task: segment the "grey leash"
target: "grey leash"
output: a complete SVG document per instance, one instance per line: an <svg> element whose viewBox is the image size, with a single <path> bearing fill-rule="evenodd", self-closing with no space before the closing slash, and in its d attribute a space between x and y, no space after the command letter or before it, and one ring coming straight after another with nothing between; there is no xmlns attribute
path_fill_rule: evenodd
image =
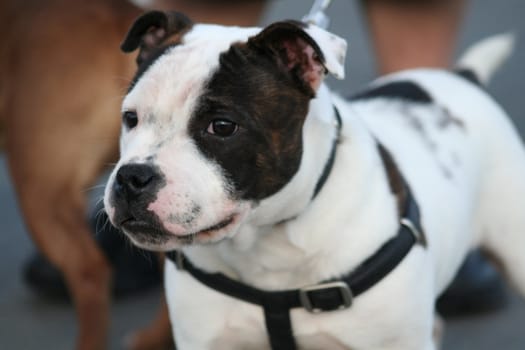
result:
<svg viewBox="0 0 525 350"><path fill-rule="evenodd" d="M302 18L303 22L315 25L324 29L327 29L330 23L330 19L325 12L332 0L315 0L308 14Z"/></svg>

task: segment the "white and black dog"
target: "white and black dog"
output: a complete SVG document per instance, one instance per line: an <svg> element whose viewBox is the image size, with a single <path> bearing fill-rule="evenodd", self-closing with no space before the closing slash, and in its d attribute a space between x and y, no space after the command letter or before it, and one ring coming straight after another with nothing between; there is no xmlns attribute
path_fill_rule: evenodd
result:
<svg viewBox="0 0 525 350"><path fill-rule="evenodd" d="M498 36L475 45L459 62L465 74L428 69L406 71L378 79L350 101L333 94L323 83L326 72L342 79L346 41L317 27L293 21L277 22L263 29L194 24L179 13L151 12L136 20L121 48L128 52L140 48L138 72L122 104L121 157L107 185L104 202L111 221L140 247L160 251L182 250L176 257L181 267L166 261L166 294L179 349L373 349L428 350L437 348L432 338L435 299L449 283L470 248L480 245L498 257L517 289L525 295L525 152L517 133L499 106L472 79L485 83L510 52L512 44L509 36ZM291 306L275 305L273 296L279 293L294 299ZM339 297L342 302L326 306L322 298ZM408 231L415 243L405 238Z"/></svg>

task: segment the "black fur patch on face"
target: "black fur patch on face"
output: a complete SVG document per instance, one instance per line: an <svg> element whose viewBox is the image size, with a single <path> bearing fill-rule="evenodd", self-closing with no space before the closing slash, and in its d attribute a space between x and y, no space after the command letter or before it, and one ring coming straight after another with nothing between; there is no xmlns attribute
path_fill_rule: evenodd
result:
<svg viewBox="0 0 525 350"><path fill-rule="evenodd" d="M418 103L432 103L433 100L429 94L421 87L415 83L410 81L395 81L378 86L357 94L351 97L350 100L354 101L371 99L376 98L388 98L405 100Z"/></svg>
<svg viewBox="0 0 525 350"><path fill-rule="evenodd" d="M302 154L302 129L311 96L297 81L292 72L281 69L271 52L262 52L249 44L236 44L220 56L220 64L218 70L213 74L208 83L189 124L189 133L203 154L220 165L231 184L233 193L238 198L253 200L260 200L277 192L289 181L298 170ZM207 128L214 119L226 119L238 124L238 129L231 137L221 137L207 133Z"/></svg>

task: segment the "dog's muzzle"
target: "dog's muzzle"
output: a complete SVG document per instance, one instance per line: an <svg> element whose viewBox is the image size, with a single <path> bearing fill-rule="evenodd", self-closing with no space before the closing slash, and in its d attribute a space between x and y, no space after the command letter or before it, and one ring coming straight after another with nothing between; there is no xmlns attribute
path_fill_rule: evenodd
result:
<svg viewBox="0 0 525 350"><path fill-rule="evenodd" d="M113 221L117 226L128 231L134 231L139 230L144 232L146 228L159 228L159 220L151 211L147 210L148 205L154 201L159 190L164 186L165 182L164 177L158 168L149 164L127 164L120 167L115 176L114 182L112 186L112 203L115 209Z"/></svg>
<svg viewBox="0 0 525 350"><path fill-rule="evenodd" d="M118 198L129 203L142 201L143 197L149 197L153 191L157 188L162 177L159 173L153 166L146 164L128 164L121 166L116 175L113 190L116 198Z"/></svg>

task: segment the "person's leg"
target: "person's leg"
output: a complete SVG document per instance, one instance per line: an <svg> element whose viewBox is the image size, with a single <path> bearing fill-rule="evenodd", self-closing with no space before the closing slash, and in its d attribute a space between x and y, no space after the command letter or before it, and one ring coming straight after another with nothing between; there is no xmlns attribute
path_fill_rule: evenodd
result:
<svg viewBox="0 0 525 350"><path fill-rule="evenodd" d="M451 61L458 31L466 1L462 0L363 0L364 7L380 73L384 74L405 69L419 67L448 67Z"/></svg>

